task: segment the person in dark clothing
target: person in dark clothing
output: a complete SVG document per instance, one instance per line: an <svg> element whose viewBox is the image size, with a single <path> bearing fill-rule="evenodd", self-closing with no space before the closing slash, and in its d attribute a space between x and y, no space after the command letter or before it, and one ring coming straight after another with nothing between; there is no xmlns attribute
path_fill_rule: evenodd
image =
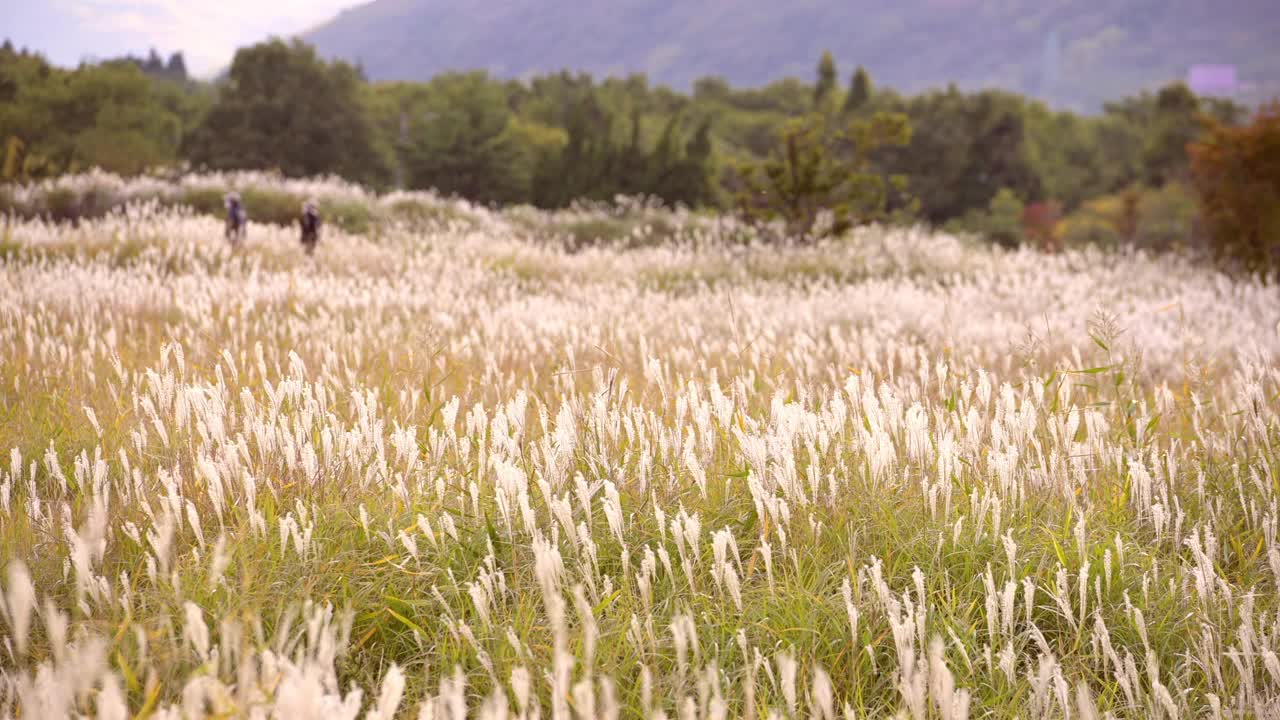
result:
<svg viewBox="0 0 1280 720"><path fill-rule="evenodd" d="M318 243L321 221L315 201L308 201L304 204L300 221L301 227L301 242L308 257L313 254Z"/></svg>
<svg viewBox="0 0 1280 720"><path fill-rule="evenodd" d="M238 192L232 192L227 194L224 200L227 211L226 228L226 237L233 247L239 245L245 237L247 221L247 214Z"/></svg>

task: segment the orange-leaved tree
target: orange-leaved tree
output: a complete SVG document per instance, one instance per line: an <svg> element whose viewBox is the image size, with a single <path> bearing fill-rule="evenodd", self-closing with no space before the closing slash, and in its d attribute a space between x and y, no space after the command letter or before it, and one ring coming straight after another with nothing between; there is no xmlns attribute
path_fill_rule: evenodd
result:
<svg viewBox="0 0 1280 720"><path fill-rule="evenodd" d="M1280 270L1280 100L1263 107L1251 124L1239 127L1228 126L1206 119L1206 131L1200 140L1188 146L1193 180L1201 201L1201 209L1209 241L1214 252L1219 258L1240 269L1261 272Z"/></svg>

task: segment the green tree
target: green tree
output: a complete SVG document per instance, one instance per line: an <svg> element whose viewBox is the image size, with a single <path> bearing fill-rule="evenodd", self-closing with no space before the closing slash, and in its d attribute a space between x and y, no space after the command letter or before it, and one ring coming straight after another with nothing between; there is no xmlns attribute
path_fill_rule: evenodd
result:
<svg viewBox="0 0 1280 720"><path fill-rule="evenodd" d="M832 54L828 51L823 51L817 70L817 81L813 91L814 108L822 108L831 97L836 88L838 82L836 65Z"/></svg>
<svg viewBox="0 0 1280 720"><path fill-rule="evenodd" d="M189 77L183 53L179 52L175 52L170 57L166 67L166 75L171 79L186 82Z"/></svg>
<svg viewBox="0 0 1280 720"><path fill-rule="evenodd" d="M839 234L851 226L884 218L890 187L902 184L901 178L885 176L874 164L873 155L882 147L907 145L912 132L906 117L895 113L878 113L871 118L840 126L826 116L817 114L786 123L779 132L778 143L772 155L761 163L744 165L739 174L742 184L737 200L739 210L747 219L759 221L783 220L788 237L811 237L817 234ZM824 213L830 213L831 226L819 228L819 223Z"/></svg>
<svg viewBox="0 0 1280 720"><path fill-rule="evenodd" d="M1001 246L1012 248L1022 244L1025 238L1023 221L1025 210L1024 202L1010 188L1001 188L995 194L986 208L971 210L963 217L947 224L947 229L953 232L962 232L975 233Z"/></svg>
<svg viewBox="0 0 1280 720"><path fill-rule="evenodd" d="M1034 200L1043 195L1040 177L1032 166L1026 134L1026 120L1018 98L993 93L984 93L975 97L969 112L971 143L963 176L967 180L959 190L959 202L965 206L975 206L992 197L1003 187L1012 189L1022 197Z"/></svg>
<svg viewBox="0 0 1280 720"><path fill-rule="evenodd" d="M1149 124L1142 159L1144 178L1148 184L1159 187L1167 182L1184 178L1188 168L1186 147L1196 139L1200 132L1200 100L1183 84L1174 84L1161 89L1155 99L1154 113Z"/></svg>
<svg viewBox="0 0 1280 720"><path fill-rule="evenodd" d="M0 51L0 95L7 101L0 103L0 137L5 143L5 166L10 179L36 178L95 166L122 174L136 174L149 168L175 162L181 137L182 119L162 103L158 87L137 66L116 64L84 65L70 72L52 67L39 57Z"/></svg>
<svg viewBox="0 0 1280 720"><path fill-rule="evenodd" d="M850 88L845 100L843 109L847 113L852 113L861 109L871 100L872 88L872 82L869 74L863 66L858 66L851 79Z"/></svg>
<svg viewBox="0 0 1280 720"><path fill-rule="evenodd" d="M1036 200L1041 193L1040 179L1032 162L1021 101L1017 96L991 91L967 95L952 87L945 91L928 93L902 102L901 107L910 119L912 134L909 146L887 148L878 156L887 171L908 177L913 195L920 201L925 219L940 225L971 211L986 208L1000 187L1007 187L1021 197Z"/></svg>
<svg viewBox="0 0 1280 720"><path fill-rule="evenodd" d="M649 191L651 187L648 176L652 174L649 165L649 160L644 149L642 112L638 106L632 105L627 123L628 137L625 143L611 149L610 176L610 188L618 193L632 194ZM674 121L679 116L672 116Z"/></svg>
<svg viewBox="0 0 1280 720"><path fill-rule="evenodd" d="M1000 188L992 198L987 210L985 231L990 239L1007 247L1015 247L1023 241L1023 218L1025 207L1021 199L1009 188Z"/></svg>
<svg viewBox="0 0 1280 720"><path fill-rule="evenodd" d="M2 169L0 169L0 181L7 182L15 181L21 178L22 172L22 159L25 148L25 144L17 137L10 135L5 142L5 152Z"/></svg>
<svg viewBox="0 0 1280 720"><path fill-rule="evenodd" d="M787 77L770 83L760 88L735 89L729 99L729 104L736 110L752 112L772 111L791 117L797 117L811 110L815 94L814 87L797 78Z"/></svg>
<svg viewBox="0 0 1280 720"><path fill-rule="evenodd" d="M1092 122L1093 144L1100 159L1098 170L1098 185L1092 189L1093 196L1115 192L1139 182L1141 178L1141 158L1144 129L1120 115L1108 113Z"/></svg>
<svg viewBox="0 0 1280 720"><path fill-rule="evenodd" d="M277 39L237 51L227 83L221 88L216 102L190 139L186 150L193 163L217 169L275 168L292 177L331 173L371 184L384 184L390 175L385 156L376 151L373 124L359 93L363 82L355 68L344 62L324 63L310 46L296 40L290 44Z"/></svg>
<svg viewBox="0 0 1280 720"><path fill-rule="evenodd" d="M680 117L675 116L668 124L659 143L648 156L649 174L650 179L642 190L644 194L658 197L671 204L681 204L689 207L708 205L715 202L712 159L713 150L711 124L709 119L703 120L696 129L692 137L681 147L679 136Z"/></svg>
<svg viewBox="0 0 1280 720"><path fill-rule="evenodd" d="M608 181L614 120L599 101L594 89L589 87L581 90L568 107L565 125L567 140L563 149L558 153L544 156L535 172L532 197L535 204L544 207L564 207L576 198L607 199L613 189Z"/></svg>
<svg viewBox="0 0 1280 720"><path fill-rule="evenodd" d="M1138 246L1152 250L1163 251L1187 246L1196 239L1197 202L1193 190L1182 183L1170 182L1143 195L1137 207L1132 241Z"/></svg>
<svg viewBox="0 0 1280 720"><path fill-rule="evenodd" d="M414 106L408 132L409 144L404 150L404 161L409 186L417 188L434 188L445 194L454 194L481 202L521 202L528 196L533 168L529 138L515 131L505 88L482 72L438 76L429 83L422 101Z"/></svg>
<svg viewBox="0 0 1280 720"><path fill-rule="evenodd" d="M709 76L696 80L693 87L693 92L695 101L726 102L731 98L732 90L729 84L723 77Z"/></svg>
<svg viewBox="0 0 1280 720"><path fill-rule="evenodd" d="M1232 126L1237 126L1246 122L1249 118L1250 113L1249 108L1236 102L1230 98L1212 97L1200 97L1202 113L1222 124Z"/></svg>

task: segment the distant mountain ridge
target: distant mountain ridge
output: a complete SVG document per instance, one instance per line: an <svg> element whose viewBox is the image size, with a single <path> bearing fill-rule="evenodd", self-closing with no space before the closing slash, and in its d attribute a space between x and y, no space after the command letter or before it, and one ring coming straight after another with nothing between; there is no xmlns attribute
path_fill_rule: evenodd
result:
<svg viewBox="0 0 1280 720"><path fill-rule="evenodd" d="M758 86L789 75L809 79L823 49L832 51L845 82L856 64L866 65L876 82L909 93L954 82L963 88L996 87L1038 96L1060 107L1093 110L1102 102L1186 77L1196 65L1234 65L1239 86L1235 98L1252 103L1280 94L1280 53L1273 48L1280 33L1280 5L1274 0L1121 0L1084 3L1065 0L901 0L892 4L869 0L616 0L487 0L465 3L454 0L375 0L348 10L302 37L327 56L358 62L374 80L423 80L447 70L485 69L498 76L518 77L567 69L601 76L645 72L651 81L687 90L698 77L718 74L737 86Z"/></svg>

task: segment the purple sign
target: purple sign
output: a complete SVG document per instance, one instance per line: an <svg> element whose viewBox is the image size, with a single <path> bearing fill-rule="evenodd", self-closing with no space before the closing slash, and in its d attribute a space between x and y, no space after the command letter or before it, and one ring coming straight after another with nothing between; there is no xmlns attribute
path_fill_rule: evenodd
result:
<svg viewBox="0 0 1280 720"><path fill-rule="evenodd" d="M1239 87L1236 67L1232 65L1213 65L1205 64L1192 66L1189 71L1187 83L1191 90L1198 94L1229 94L1235 92Z"/></svg>

